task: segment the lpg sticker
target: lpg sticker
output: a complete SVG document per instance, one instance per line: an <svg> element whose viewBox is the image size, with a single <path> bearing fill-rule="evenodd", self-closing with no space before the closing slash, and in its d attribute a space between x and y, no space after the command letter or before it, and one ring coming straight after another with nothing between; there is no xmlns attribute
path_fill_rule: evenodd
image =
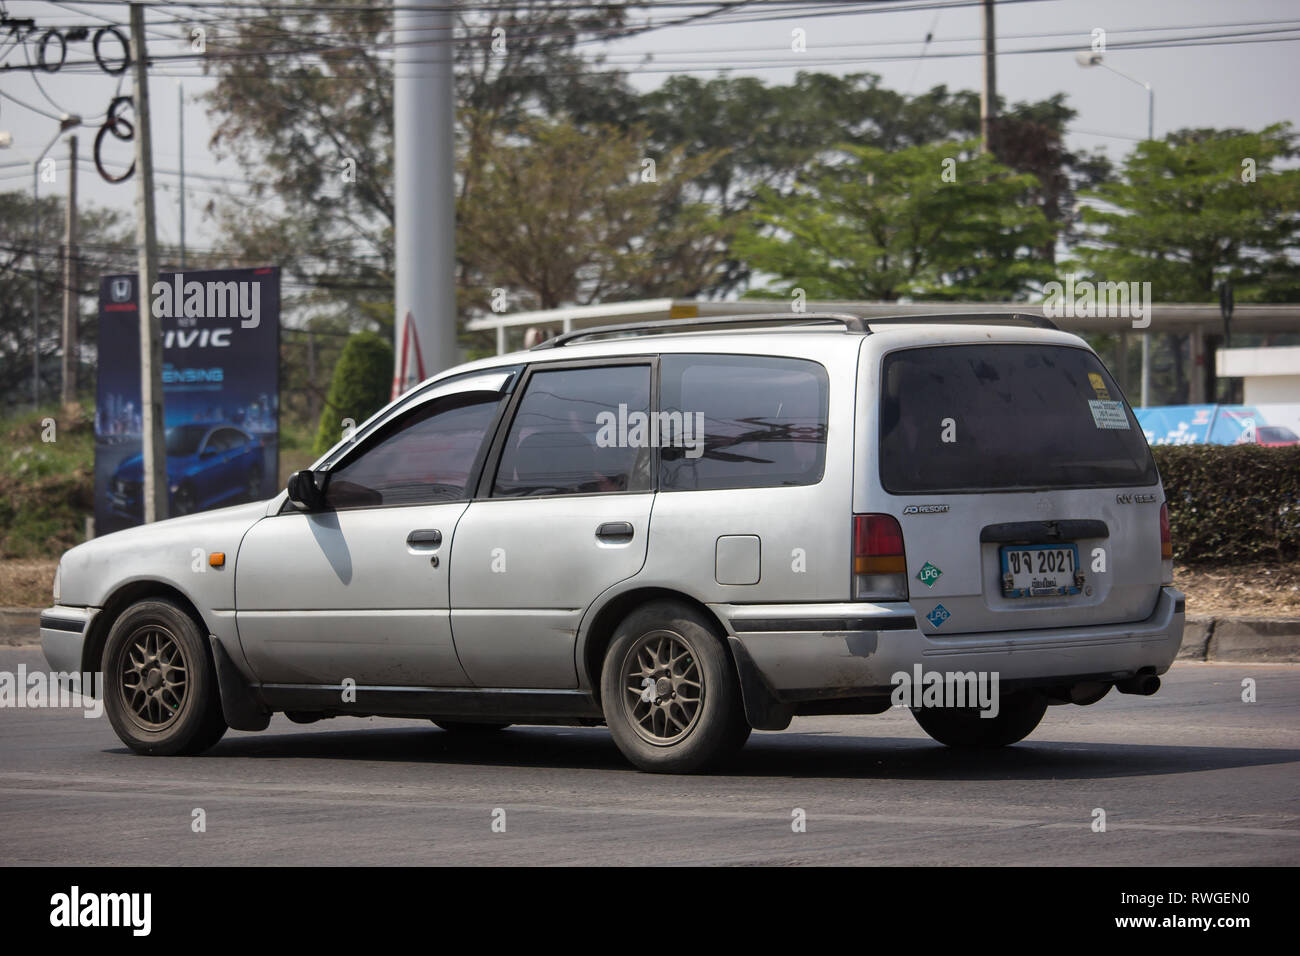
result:
<svg viewBox="0 0 1300 956"><path fill-rule="evenodd" d="M1109 401L1111 397L1103 379L1100 374L1093 372L1088 374L1089 381L1095 393L1098 400L1104 400Z"/></svg>
<svg viewBox="0 0 1300 956"><path fill-rule="evenodd" d="M1121 429L1128 430L1130 426L1122 402L1118 401L1094 400L1089 400L1088 404L1091 410L1095 425L1099 429Z"/></svg>
<svg viewBox="0 0 1300 956"><path fill-rule="evenodd" d="M934 609L925 616L932 626L937 629L951 617L950 612L941 604L937 604Z"/></svg>
<svg viewBox="0 0 1300 956"><path fill-rule="evenodd" d="M917 573L916 578L928 587L932 587L942 574L942 571L931 563L927 561Z"/></svg>

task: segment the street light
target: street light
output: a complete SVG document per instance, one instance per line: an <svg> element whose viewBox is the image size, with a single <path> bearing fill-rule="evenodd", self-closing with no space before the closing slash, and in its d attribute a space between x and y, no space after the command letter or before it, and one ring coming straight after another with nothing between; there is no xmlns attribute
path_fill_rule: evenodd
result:
<svg viewBox="0 0 1300 956"><path fill-rule="evenodd" d="M1150 83L1139 79L1115 68L1104 62L1102 53L1084 51L1076 54L1076 63L1085 68L1099 66L1144 88L1148 95L1148 141L1154 140L1154 92ZM1144 330L1141 352L1141 383L1140 406L1146 408L1149 404L1150 362L1150 332Z"/></svg>
<svg viewBox="0 0 1300 956"><path fill-rule="evenodd" d="M67 130L82 125L82 118L78 115L64 113L61 118L59 130L37 157L33 165L33 244L32 249L33 271L33 395L34 407L39 407L40 392L39 333L40 291L40 265L39 261L40 229L39 195L40 165L47 153Z"/></svg>

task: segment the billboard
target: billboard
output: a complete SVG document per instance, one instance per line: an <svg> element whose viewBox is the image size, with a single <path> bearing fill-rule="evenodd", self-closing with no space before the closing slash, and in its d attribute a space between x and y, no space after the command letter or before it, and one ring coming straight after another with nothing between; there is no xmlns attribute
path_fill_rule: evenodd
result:
<svg viewBox="0 0 1300 956"><path fill-rule="evenodd" d="M1239 444L1250 443L1278 445L1300 442L1300 404L1282 404L1249 405L1187 405L1135 408L1134 413L1150 444Z"/></svg>
<svg viewBox="0 0 1300 956"><path fill-rule="evenodd" d="M170 516L270 497L278 490L278 422L280 275L278 267L165 273L145 300L159 317L163 340L163 398ZM97 534L142 523L143 490L139 323L140 298L136 274L100 277L97 403L95 419L95 510Z"/></svg>

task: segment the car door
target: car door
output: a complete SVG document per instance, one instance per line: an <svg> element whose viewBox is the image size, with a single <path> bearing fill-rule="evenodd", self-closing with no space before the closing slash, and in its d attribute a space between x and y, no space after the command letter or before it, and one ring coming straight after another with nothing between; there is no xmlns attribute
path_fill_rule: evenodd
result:
<svg viewBox="0 0 1300 956"><path fill-rule="evenodd" d="M598 365L547 365L533 368L524 382L509 428L499 435L492 455L498 466L480 483L480 493L462 516L453 541L452 628L457 653L471 681L483 687L571 688L578 686L574 654L577 627L586 608L603 590L638 573L644 563L653 492L653 449L634 428L638 416L649 416L652 362L643 358Z"/></svg>
<svg viewBox="0 0 1300 956"><path fill-rule="evenodd" d="M464 686L469 682L455 655L449 621L450 546L516 369L474 375L429 389L371 428L327 465L324 509L308 514L292 504L257 523L243 539L236 564L237 620L242 647L259 680L270 683L337 685L349 677L359 686Z"/></svg>

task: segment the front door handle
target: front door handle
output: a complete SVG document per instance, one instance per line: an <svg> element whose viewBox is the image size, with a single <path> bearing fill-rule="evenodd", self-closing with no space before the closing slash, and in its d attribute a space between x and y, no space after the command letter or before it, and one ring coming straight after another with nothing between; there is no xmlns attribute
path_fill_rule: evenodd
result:
<svg viewBox="0 0 1300 956"><path fill-rule="evenodd" d="M597 529L596 536L603 540L624 542L630 540L634 534L634 529L632 523L625 521L603 522Z"/></svg>
<svg viewBox="0 0 1300 956"><path fill-rule="evenodd" d="M440 530L434 529L420 529L409 532L406 541L409 546L414 547L436 548L441 544L442 536Z"/></svg>

